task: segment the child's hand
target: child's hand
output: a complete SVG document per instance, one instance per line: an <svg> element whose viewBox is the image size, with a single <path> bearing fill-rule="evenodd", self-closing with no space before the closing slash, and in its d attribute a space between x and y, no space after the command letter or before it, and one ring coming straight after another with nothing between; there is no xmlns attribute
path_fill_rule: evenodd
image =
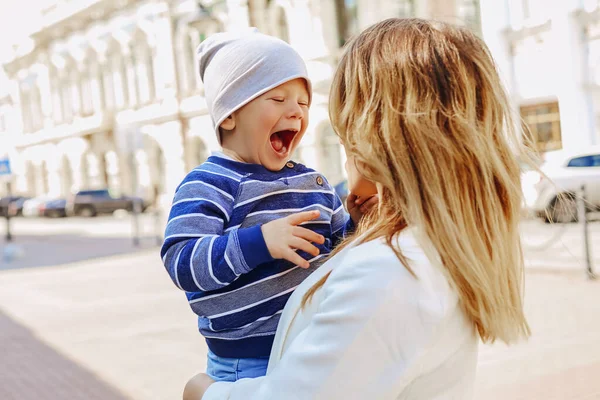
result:
<svg viewBox="0 0 600 400"><path fill-rule="evenodd" d="M319 217L320 211L306 211L275 220L262 225L261 229L270 254L274 259L285 259L303 268L310 268L309 262L296 253L296 249L302 250L314 256L319 255L319 249L310 242L323 244L325 240L323 236L305 228L299 226L301 223L313 220Z"/></svg>
<svg viewBox="0 0 600 400"><path fill-rule="evenodd" d="M348 211L355 225L358 224L363 215L369 212L372 208L378 204L379 200L378 195L374 195L369 197L359 197L352 193L350 193L347 198L346 202Z"/></svg>

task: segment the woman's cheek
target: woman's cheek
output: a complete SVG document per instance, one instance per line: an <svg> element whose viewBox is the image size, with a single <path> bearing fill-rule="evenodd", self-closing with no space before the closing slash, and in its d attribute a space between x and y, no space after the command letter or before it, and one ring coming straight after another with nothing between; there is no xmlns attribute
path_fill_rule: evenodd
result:
<svg viewBox="0 0 600 400"><path fill-rule="evenodd" d="M377 194L377 190L376 185L372 182L364 178L359 172L357 168L355 163L354 158L348 158L345 165L348 177L348 188L349 192L361 197L369 197L373 195Z"/></svg>

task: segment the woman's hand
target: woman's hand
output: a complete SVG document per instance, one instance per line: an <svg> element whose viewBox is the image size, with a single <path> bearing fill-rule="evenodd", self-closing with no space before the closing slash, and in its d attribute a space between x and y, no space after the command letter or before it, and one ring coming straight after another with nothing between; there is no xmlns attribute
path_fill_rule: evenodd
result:
<svg viewBox="0 0 600 400"><path fill-rule="evenodd" d="M199 373L190 379L187 383L184 389L183 396L183 400L201 400L204 394L208 389L210 385L214 383L215 381L207 375L203 373Z"/></svg>
<svg viewBox="0 0 600 400"><path fill-rule="evenodd" d="M379 200L378 195L373 195L369 197L363 197L350 193L347 198L346 203L348 211L355 225L359 223L360 219L374 207L378 204Z"/></svg>

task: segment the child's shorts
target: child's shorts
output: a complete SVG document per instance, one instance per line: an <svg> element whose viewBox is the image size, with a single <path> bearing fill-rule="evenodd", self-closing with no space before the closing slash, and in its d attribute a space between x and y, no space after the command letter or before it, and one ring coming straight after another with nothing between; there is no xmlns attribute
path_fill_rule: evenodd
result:
<svg viewBox="0 0 600 400"><path fill-rule="evenodd" d="M234 382L240 379L261 377L266 375L268 363L268 357L260 358L228 358L220 357L208 350L207 368L206 372L213 380L217 381Z"/></svg>

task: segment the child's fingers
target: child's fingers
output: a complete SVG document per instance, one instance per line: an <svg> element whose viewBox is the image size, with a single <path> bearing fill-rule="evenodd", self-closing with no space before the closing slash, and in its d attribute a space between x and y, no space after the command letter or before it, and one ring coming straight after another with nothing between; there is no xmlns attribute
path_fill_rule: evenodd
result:
<svg viewBox="0 0 600 400"><path fill-rule="evenodd" d="M289 243L292 248L298 249L315 256L319 255L320 252L319 249L308 241L304 239L298 237L294 237Z"/></svg>
<svg viewBox="0 0 600 400"><path fill-rule="evenodd" d="M319 217L321 213L317 210L312 210L314 211L307 211L294 214L290 215L291 216L286 217L288 221L291 225L298 225L304 222L310 221L315 219Z"/></svg>
<svg viewBox="0 0 600 400"><path fill-rule="evenodd" d="M363 197L357 196L355 202L356 206L359 206L363 204L367 199Z"/></svg>
<svg viewBox="0 0 600 400"><path fill-rule="evenodd" d="M301 238L310 242L318 243L319 244L323 244L325 240L323 236L311 230L301 227L294 227L292 233L295 237Z"/></svg>
<svg viewBox="0 0 600 400"><path fill-rule="evenodd" d="M287 260L305 269L310 267L310 263L299 255L293 250L289 247L285 252L282 258Z"/></svg>
<svg viewBox="0 0 600 400"><path fill-rule="evenodd" d="M378 204L379 200L378 196L374 195L364 202L360 208L360 210L363 214L367 212L371 209Z"/></svg>

